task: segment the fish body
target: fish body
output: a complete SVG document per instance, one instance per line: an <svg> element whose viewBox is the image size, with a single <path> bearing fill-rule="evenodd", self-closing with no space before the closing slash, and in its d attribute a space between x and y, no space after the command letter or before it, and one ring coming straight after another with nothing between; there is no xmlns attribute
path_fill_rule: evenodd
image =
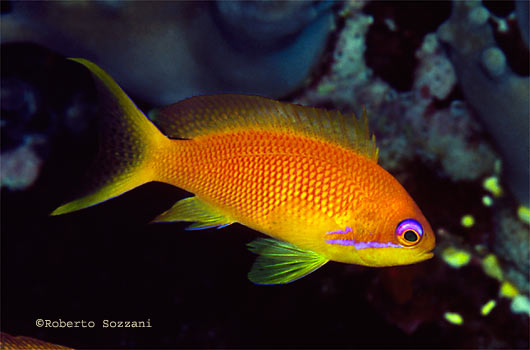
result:
<svg viewBox="0 0 530 350"><path fill-rule="evenodd" d="M24 349L33 350L73 350L73 348L68 347L47 342L35 338L24 336L13 336L7 333L0 332L0 348L6 350L26 350Z"/></svg>
<svg viewBox="0 0 530 350"><path fill-rule="evenodd" d="M264 131L245 132L241 131L198 138L192 142L180 141L181 145L160 154L155 164L160 166L155 172L158 176L157 181L169 183L193 193L230 222L237 222L277 239L293 243L302 248L323 253L332 260L341 262L375 266L387 266L393 263L378 258L368 262L356 253L358 249L325 242L335 239L354 239L360 242L387 242L383 233L396 227L384 227L387 221L375 220L382 212L389 218L397 213L406 217L417 216L421 213L401 186L392 176L374 162L361 155L333 144L300 136ZM354 226L357 230L344 233L330 233ZM409 213L399 210L409 204ZM401 221L399 216L387 222Z"/></svg>
<svg viewBox="0 0 530 350"><path fill-rule="evenodd" d="M252 281L263 284L286 283L304 276L330 260L369 266L388 266L414 263L431 258L435 240L431 227L405 189L378 164L374 137L370 139L365 112L363 120L347 119L340 113L293 105L255 96L229 95L197 96L157 111L152 117L170 138L163 134L147 119L109 76L93 63L80 59L74 59L89 68L95 79L104 109L110 115L102 132L103 145L99 161L99 186L93 193L57 208L53 214L62 214L91 206L150 181L161 181L181 188L196 195L179 201L171 208L156 218L154 222L195 221L190 229L221 227L238 222L275 239L259 239L249 245L251 250L260 255L249 276Z"/></svg>

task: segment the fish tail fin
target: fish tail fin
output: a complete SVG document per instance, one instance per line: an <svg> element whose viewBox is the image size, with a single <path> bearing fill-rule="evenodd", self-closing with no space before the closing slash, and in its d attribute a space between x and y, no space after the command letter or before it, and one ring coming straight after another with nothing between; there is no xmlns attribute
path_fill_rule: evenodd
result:
<svg viewBox="0 0 530 350"><path fill-rule="evenodd" d="M171 141L157 129L151 122L136 106L133 102L110 76L95 64L87 60L79 58L70 58L88 68L96 84L101 115L100 120L100 134L99 138L100 148L96 161L87 177L91 182L85 196L65 204L54 210L50 215L59 215L86 208L120 195L136 187L156 179L156 166L154 166L154 156Z"/></svg>

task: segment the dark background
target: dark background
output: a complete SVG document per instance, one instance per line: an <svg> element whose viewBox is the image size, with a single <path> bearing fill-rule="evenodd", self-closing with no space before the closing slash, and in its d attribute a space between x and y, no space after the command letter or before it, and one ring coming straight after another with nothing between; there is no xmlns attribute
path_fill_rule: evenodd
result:
<svg viewBox="0 0 530 350"><path fill-rule="evenodd" d="M288 285L258 286L249 282L246 276L255 258L244 246L261 234L237 224L219 230L185 231L185 223L148 224L159 214L190 194L169 185L151 183L89 209L56 217L48 216L56 207L77 195L85 181L83 176L97 150L97 101L89 74L79 65L41 47L25 44L2 45L2 118L1 139L2 153L16 149L29 137L42 136L45 140L36 150L43 163L37 181L27 188L16 190L3 187L1 191L1 331L14 335L22 335L77 348L485 348L528 348L528 316L510 312L510 300L498 298L499 282L484 275L478 264L471 264L458 270L450 268L440 257L439 251L434 259L417 265L393 268L371 268L331 262L312 274ZM486 243L492 226L490 209L480 208L474 213L477 229L465 237L452 208L469 208L469 198L481 198L481 184L455 184L418 165L412 164L405 186L436 230L442 226L463 237ZM72 321L95 321L96 328L37 328L36 319ZM103 320L151 321L152 328L101 328ZM448 311L459 312L465 319L463 326L451 325L442 316ZM493 298L498 304L488 317L480 316L480 306ZM402 82L396 86L406 91L411 85L399 76L389 78ZM145 112L153 106L131 97ZM437 243L442 247L446 238L440 236Z"/></svg>
<svg viewBox="0 0 530 350"><path fill-rule="evenodd" d="M2 128L3 151L13 149L24 135L39 133L46 136L49 141L38 151L46 161L36 183L25 191L12 191L3 187L1 195L2 271L2 330L14 335L23 335L78 348L255 347L411 347L437 347L447 342L436 325L427 325L413 337L408 336L391 324L365 300L372 280L384 270L330 263L309 276L291 284L276 286L257 286L248 281L247 274L255 257L244 246L260 234L237 224L220 230L185 231L185 223L148 224L151 220L178 200L191 195L170 185L151 183L97 206L71 214L53 217L48 214L67 198L75 197L97 149L97 133L94 124L97 107L93 86L88 74L82 67L46 50L29 45L6 45L2 51L2 72L4 79L17 77L29 81L39 99L39 114L19 128L20 118L15 118L11 111L3 111L9 128ZM96 322L96 328L37 328L34 322L38 319L73 321L82 320ZM137 321L151 320L152 328L128 329L101 328L103 319ZM79 130L75 129L63 119L73 104L82 111L76 125L85 125Z"/></svg>

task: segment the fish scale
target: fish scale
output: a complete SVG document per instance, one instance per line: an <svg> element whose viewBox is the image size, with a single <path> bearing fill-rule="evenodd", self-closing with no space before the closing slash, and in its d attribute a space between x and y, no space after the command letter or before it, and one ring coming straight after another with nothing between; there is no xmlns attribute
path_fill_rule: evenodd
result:
<svg viewBox="0 0 530 350"><path fill-rule="evenodd" d="M173 206L155 218L154 222L186 221L193 223L186 229L195 230L240 223L274 238L259 238L249 244L249 248L259 255L249 275L250 280L259 284L289 283L319 268L330 260L369 266L390 266L414 263L431 258L435 240L432 228L407 192L394 177L377 164L378 153L374 136L369 134L366 110L360 119L337 112L284 103L256 96L232 95L217 95L192 97L149 114L165 134L153 125L111 78L95 64L82 59L73 59L88 68L93 75L103 113L101 132L102 151L92 175L96 187L90 194L58 207L52 214L59 215L95 205L151 181L161 181L191 192L194 196L178 200Z"/></svg>
<svg viewBox="0 0 530 350"><path fill-rule="evenodd" d="M164 167L159 170L166 176L157 180L173 184L195 194L204 202L215 205L224 216L274 237L287 240L297 235L297 231L275 227L270 221L269 214L288 200L288 205L282 208L288 215L294 215L305 224L313 224L314 219L323 214L339 222L347 222L353 211L347 209L355 206L354 201L370 201L362 196L370 191L363 189L352 181L356 177L343 169L352 169L365 170L357 163L375 164L356 153L338 146L317 140L306 139L293 135L279 135L268 132L259 133L236 133L199 138L193 142L181 141L174 143L176 155L172 157L171 164L179 165L172 168ZM325 233L317 230L309 234L318 236ZM156 161L155 164L168 164L163 161ZM164 150L163 154L171 153ZM185 148L180 149L177 144Z"/></svg>
<svg viewBox="0 0 530 350"><path fill-rule="evenodd" d="M178 150L173 162L176 166L172 172L166 167L159 170L165 175L159 180L173 184L197 195L206 201L219 203L225 211L236 217L248 216L255 209L259 209L261 220L276 206L283 202L288 198L295 199L312 209L331 213L343 210L348 203L347 199L352 190L347 175L329 164L341 156L330 156L330 160L318 159L327 152L346 153L337 146L326 145L317 141L304 141L309 147L300 147L300 140L296 137L283 137L266 133L262 137L244 133L240 135L230 134L196 141L182 150ZM209 154L198 152L197 149L211 149ZM337 200L344 191L346 198ZM265 221L254 220L259 225L263 225ZM339 194L336 186L339 181L346 185L338 186ZM156 164L168 164L165 162L156 162ZM333 182L335 186L329 186Z"/></svg>

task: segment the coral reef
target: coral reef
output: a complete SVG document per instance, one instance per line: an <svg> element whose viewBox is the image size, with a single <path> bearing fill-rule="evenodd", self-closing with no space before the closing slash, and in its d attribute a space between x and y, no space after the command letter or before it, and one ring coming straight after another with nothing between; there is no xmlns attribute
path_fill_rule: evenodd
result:
<svg viewBox="0 0 530 350"><path fill-rule="evenodd" d="M64 138L66 143L74 147L82 144L84 148L94 143L95 135L95 113L94 98L88 98L83 84L87 84L88 79L81 79L74 73L79 73L77 67L67 64L65 58L47 50L30 45L18 44L2 45L1 108L2 106L1 121L2 143L0 163L0 185L11 190L23 191L31 188L38 181L45 163L51 165L50 160L57 152L56 139ZM53 84L61 85L61 93L51 88ZM72 155L65 146L66 154Z"/></svg>
<svg viewBox="0 0 530 350"><path fill-rule="evenodd" d="M513 267L506 270L507 279L514 282L521 289L523 294L528 294L530 290L529 286L530 256L529 236L528 223L523 223L510 209L504 209L496 212L494 217L495 223L495 234L493 238L493 251L505 261L507 265Z"/></svg>
<svg viewBox="0 0 530 350"><path fill-rule="evenodd" d="M39 175L41 166L43 161L37 153L35 148L44 143L44 139L38 136L28 136L22 145L14 150L2 152L2 155L0 159L0 186L5 186L17 190L22 190L28 188L35 182Z"/></svg>
<svg viewBox="0 0 530 350"><path fill-rule="evenodd" d="M494 34L494 28L490 23L495 23L502 29L503 19L497 17L479 2L454 2L452 16L438 29L438 35L449 47L449 56L454 65L466 100L474 108L491 135L495 138L496 144L502 154L504 177L507 185L521 203L528 205L529 187L529 90L530 82L528 74L520 75L510 62L509 53L504 52ZM499 207L495 214L495 229L493 250L506 261L508 276L524 293L528 293L529 250L530 240L528 233L528 226L522 223L516 216L513 209ZM528 8L516 1L517 13L525 12L528 18ZM518 57L528 64L528 45ZM524 21L520 26L525 27Z"/></svg>
<svg viewBox="0 0 530 350"><path fill-rule="evenodd" d="M529 77L517 75L508 64L505 54L498 46L489 20L492 15L479 1L454 1L451 17L438 30L438 36L450 47L449 54L459 78L459 82L468 103L474 108L491 135L495 138L496 143L503 156L505 173L508 186L523 204L528 205L530 189L528 180L530 176L529 149L529 90L530 82ZM528 16L528 6L526 6L526 19Z"/></svg>
<svg viewBox="0 0 530 350"><path fill-rule="evenodd" d="M97 63L108 71L134 96L154 105L166 105L190 96L209 93L230 92L249 93L275 97L284 96L300 86L320 59L326 44L328 35L333 26L332 2L253 2L224 2L129 2L115 1L89 2L56 1L36 3L13 2L11 12L1 14L2 43L17 42L34 42L69 57L84 57Z"/></svg>
<svg viewBox="0 0 530 350"><path fill-rule="evenodd" d="M488 28L506 33L525 24L520 20L520 1L505 7L481 2L430 3L349 1L340 4L298 3L260 9L260 4L219 3L212 21L226 29L218 34L227 40L245 24L243 19L222 24L221 13L227 11L237 18L245 11L263 14L264 21L231 45L238 52L247 40L266 40L252 51L258 53L295 46L297 32L287 19L291 10L299 22L311 28L332 13L337 24L316 71L300 80L309 81L286 99L294 102L358 113L366 106L371 128L377 137L381 164L396 176L419 205L438 236L434 259L411 266L377 269L330 263L301 281L268 289L248 283L245 277L254 258L243 246L256 237L256 232L235 224L230 231L211 230L189 233L181 224L147 225L156 215L190 194L155 182L95 207L69 215L49 218L49 214L78 186L94 152L96 138L92 120L98 113L92 84L86 72L76 68L61 57L28 45L2 45L2 177L6 161L16 160L11 185L2 187L1 225L2 237L2 331L78 348L198 348L258 347L379 348L529 348L529 237L528 208L519 205L510 168L519 172L524 165L513 165L504 143L529 143L524 120L516 121L522 135L509 133L500 141L494 134L514 124L507 121L528 107L517 108L518 94L506 96L512 77L524 82L524 54L515 59ZM133 329L65 329L35 328L35 317L81 319L151 319L154 328L139 332ZM98 6L109 17L127 13L128 3L112 1L85 6ZM173 98L163 83L135 87L159 95L160 101ZM131 52L115 53L124 47L116 44L109 53L119 59L145 57ZM275 18L284 26L278 40L267 33ZM163 41L138 46L138 51L155 46L154 56L168 43ZM468 45L469 51L468 69L461 66L460 50ZM495 125L484 119L483 113L498 113ZM194 86L185 75L180 82L183 88ZM117 71L124 83L129 72L119 67ZM266 73L258 64L250 78ZM157 66L171 77L176 68ZM163 20L152 28L151 34L163 28ZM466 29L466 33L449 38L448 34ZM152 104L138 104L146 113ZM22 6L16 1L9 16ZM122 27L128 30L141 31L145 21L138 28ZM58 45L68 47L61 34ZM467 89L475 84L484 91ZM125 90L139 92L131 84ZM481 101L473 99L480 91ZM148 66L140 59L137 66Z"/></svg>
<svg viewBox="0 0 530 350"><path fill-rule="evenodd" d="M478 137L483 132L480 126L473 118L466 104L456 99L450 99L449 105L444 108L437 108L438 101L445 101L455 88L456 78L453 67L434 34L427 34L416 50L415 56L418 60L418 66L412 78L411 91L398 92L366 66L363 54L366 46L365 35L373 21L372 17L360 12L355 12L349 16L338 39L329 73L323 76L317 85L295 100L300 103L312 105L335 106L347 111L359 112L359 106L366 105L372 121L372 127L378 139L381 162L386 169L397 171L404 169L411 160L418 157L432 163L441 176L448 176L455 180L475 180L492 173L495 159L497 159L490 145ZM438 169L439 162L443 166Z"/></svg>
<svg viewBox="0 0 530 350"><path fill-rule="evenodd" d="M321 2L306 1L302 2L278 1L217 1L214 5L214 21L219 22L218 26L232 46L236 46L240 49L249 51L251 48L253 54L291 45L301 31L322 15L333 5L333 1Z"/></svg>
<svg viewBox="0 0 530 350"><path fill-rule="evenodd" d="M13 189L22 190L32 185L36 181L43 161L38 154L38 148L45 143L45 139L34 130L31 130L31 122L38 108L35 92L28 84L20 80L7 78L2 78L1 104L2 106L2 117L0 126L2 131L2 156L0 159L0 186L6 186Z"/></svg>
<svg viewBox="0 0 530 350"><path fill-rule="evenodd" d="M492 278L485 271L465 297L458 289L444 293L466 299L484 293L479 290L487 285L500 291L511 285L515 285L511 303L502 302L494 292L488 295L503 310L503 318L508 321L512 310L524 310L529 292L529 244L528 223L523 223L516 215L516 205L498 185L499 164L501 159L494 150L498 145L502 153L505 169L513 165L513 154L504 159L507 147L491 143L487 133L496 133L505 127L514 132L499 141L520 148L516 158L522 162L515 164L516 178L511 171L501 177L520 198L526 189L516 186L523 178L527 183L528 139L528 107L523 96L513 90L504 90L494 97L487 92L480 98L489 100L485 103L471 99L469 105L465 79L482 89L480 75L475 81L473 76L461 78L461 72L441 43L440 37L445 40L444 29L432 28L433 33L426 33L421 44L414 48L417 61L411 74L410 90L400 91L405 85L392 86L393 77L372 63L369 68L366 62L367 33L374 28L384 33L400 31L403 20L393 17L391 10L370 8L369 12L383 17L378 19L361 12L355 12L348 16L339 38L329 70L313 88L297 98L300 103L339 107L346 111L359 112L360 105L366 105L380 149L380 160L384 167L401 176L416 199L425 195L426 201L419 204L438 232L440 244L436 254L453 267L480 265L481 257L470 253L478 246L483 258L489 253L500 258L497 269L502 277ZM384 305L380 311L391 309L387 319L407 332L413 333L423 324L442 319L445 312L446 319L473 332L478 332L476 321L466 322L469 318L480 320L479 310L488 301L482 297L473 302L473 315L461 312L438 294L435 308L419 302L423 311L410 318L403 318L404 313L417 299L410 295L410 303L399 302L403 307ZM489 64L488 72L502 80L510 71L506 63L502 63L503 54L495 46L483 51L478 46L479 60L472 69L483 70L483 64ZM482 339L477 343L460 343L468 347L499 346L525 346L505 343L500 332L491 330L496 334L489 339ZM487 131L477 118L486 108L504 98L499 104L509 109L500 114L499 107L484 112L496 117L495 123L486 123ZM440 283L454 283L461 278L440 265ZM497 179L497 185L492 188L494 197L486 197L479 184L488 179ZM518 80L523 95L527 96L527 78L511 77ZM463 47L469 46L468 40L477 40L467 35L459 34L458 39ZM524 326L529 320L523 316L517 316L512 322ZM414 175L415 169L429 168L430 174ZM454 194L467 190L467 198L461 202ZM437 282L414 281L427 288L432 288ZM470 21L454 20L454 12L448 21L455 21L459 25L465 25ZM426 176L430 178L430 186L423 186L413 181L426 181ZM404 295L396 284L389 292ZM449 206L447 215L441 213L441 206ZM478 21L485 13L475 12ZM395 272L401 279L408 273ZM370 299L377 305L380 296ZM375 2L371 6L390 6ZM471 6L459 2L456 6ZM374 27L377 22L387 25ZM423 292L433 298L432 292ZM515 124L507 121L514 117ZM475 103L484 104L477 109ZM431 192L423 194L421 189Z"/></svg>

